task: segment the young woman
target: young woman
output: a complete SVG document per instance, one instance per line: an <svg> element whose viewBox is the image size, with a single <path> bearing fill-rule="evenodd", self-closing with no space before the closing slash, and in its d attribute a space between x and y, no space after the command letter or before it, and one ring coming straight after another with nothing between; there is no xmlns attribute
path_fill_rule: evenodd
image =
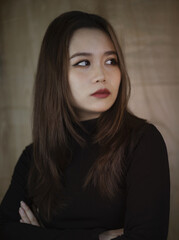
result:
<svg viewBox="0 0 179 240"><path fill-rule="evenodd" d="M106 20L96 15L75 11L62 14L49 25L42 43L35 84L33 132L33 143L26 147L19 159L14 171L11 184L1 204L0 215L0 221L1 239L17 239L84 240L107 240L111 239L122 240L167 240L169 213L169 170L166 146L160 133L155 126L129 112L127 106L130 90L129 81L122 52L112 27Z"/></svg>

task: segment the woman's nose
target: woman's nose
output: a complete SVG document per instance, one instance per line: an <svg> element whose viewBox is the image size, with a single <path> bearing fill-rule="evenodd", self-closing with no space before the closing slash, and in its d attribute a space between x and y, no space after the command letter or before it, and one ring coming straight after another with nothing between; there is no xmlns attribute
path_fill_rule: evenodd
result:
<svg viewBox="0 0 179 240"><path fill-rule="evenodd" d="M96 66L93 70L93 82L105 82L106 81L105 76L104 69L100 66Z"/></svg>

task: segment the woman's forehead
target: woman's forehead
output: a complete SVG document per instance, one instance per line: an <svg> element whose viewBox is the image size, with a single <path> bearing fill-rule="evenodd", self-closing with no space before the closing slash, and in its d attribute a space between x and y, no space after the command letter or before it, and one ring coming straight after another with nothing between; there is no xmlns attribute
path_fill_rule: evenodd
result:
<svg viewBox="0 0 179 240"><path fill-rule="evenodd" d="M76 30L73 35L70 42L69 49L70 54L73 54L78 51L83 52L90 51L88 52L101 51L107 51L114 50L114 46L111 40L107 34L101 30L100 29L92 28L83 28Z"/></svg>

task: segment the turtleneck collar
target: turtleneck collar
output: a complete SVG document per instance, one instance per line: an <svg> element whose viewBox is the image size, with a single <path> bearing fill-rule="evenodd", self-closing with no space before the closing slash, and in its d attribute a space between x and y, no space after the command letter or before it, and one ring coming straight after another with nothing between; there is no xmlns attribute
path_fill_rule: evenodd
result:
<svg viewBox="0 0 179 240"><path fill-rule="evenodd" d="M80 122L81 125L84 129L86 131L90 134L91 134L95 131L97 124L98 118L94 118L96 119L93 119L81 121Z"/></svg>

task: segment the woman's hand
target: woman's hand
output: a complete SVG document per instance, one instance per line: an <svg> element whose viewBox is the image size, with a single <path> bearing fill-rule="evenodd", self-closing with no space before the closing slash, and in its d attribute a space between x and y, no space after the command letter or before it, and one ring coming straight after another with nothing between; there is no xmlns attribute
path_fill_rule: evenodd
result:
<svg viewBox="0 0 179 240"><path fill-rule="evenodd" d="M21 218L20 221L22 223L30 224L36 226L40 226L36 218L30 208L22 201L20 203L19 213Z"/></svg>
<svg viewBox="0 0 179 240"><path fill-rule="evenodd" d="M110 240L117 237L122 235L124 232L122 228L120 229L118 229L106 231L100 234L99 236L99 240Z"/></svg>

